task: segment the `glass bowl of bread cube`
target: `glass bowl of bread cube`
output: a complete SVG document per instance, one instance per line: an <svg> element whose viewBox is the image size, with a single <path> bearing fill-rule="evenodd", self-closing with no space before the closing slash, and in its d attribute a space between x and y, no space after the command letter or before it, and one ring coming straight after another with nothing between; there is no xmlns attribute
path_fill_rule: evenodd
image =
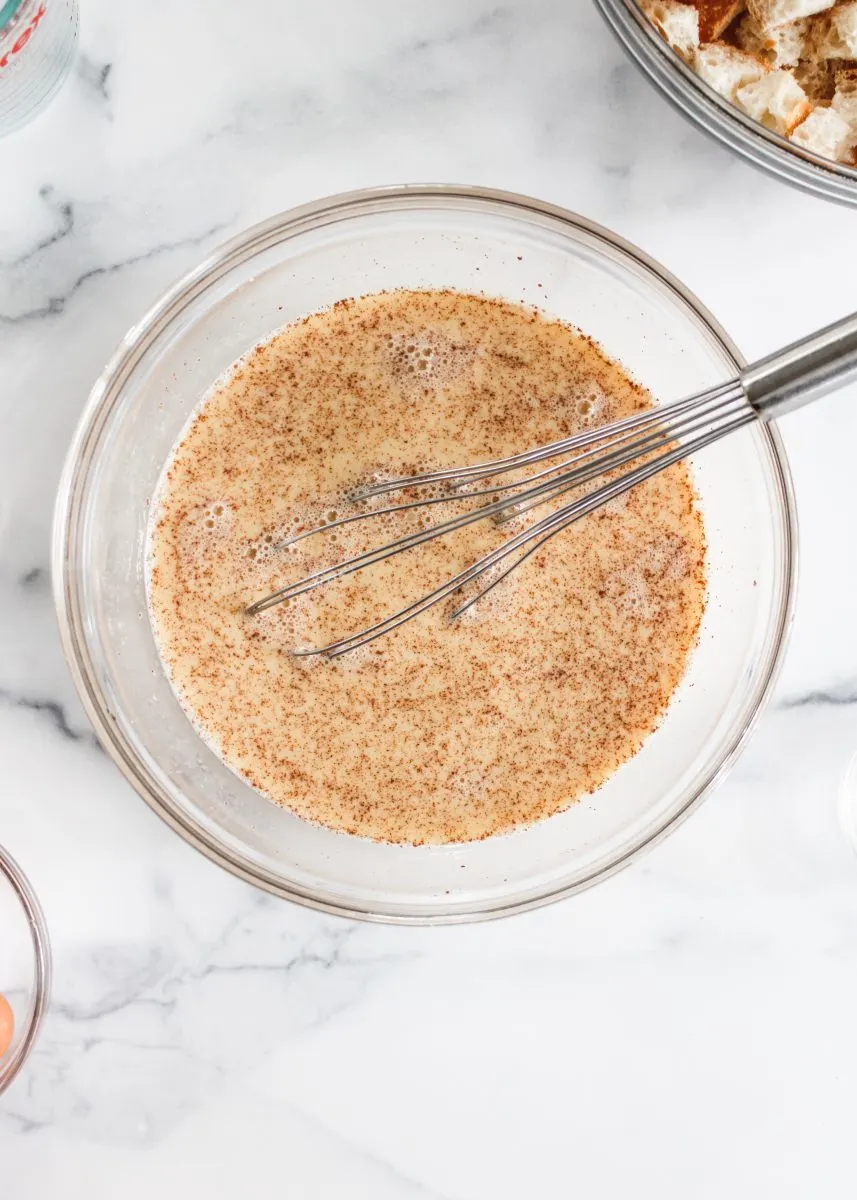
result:
<svg viewBox="0 0 857 1200"><path fill-rule="evenodd" d="M702 129L756 165L805 190L845 203L857 204L857 0L595 0L598 7L633 59L673 104Z"/></svg>

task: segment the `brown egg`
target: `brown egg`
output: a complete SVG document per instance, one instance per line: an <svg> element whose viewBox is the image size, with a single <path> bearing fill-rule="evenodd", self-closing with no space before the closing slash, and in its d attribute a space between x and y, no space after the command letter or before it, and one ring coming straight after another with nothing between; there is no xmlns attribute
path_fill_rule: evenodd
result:
<svg viewBox="0 0 857 1200"><path fill-rule="evenodd" d="M12 1009L7 999L0 993L0 1059L5 1054L12 1042L14 1030L14 1017Z"/></svg>

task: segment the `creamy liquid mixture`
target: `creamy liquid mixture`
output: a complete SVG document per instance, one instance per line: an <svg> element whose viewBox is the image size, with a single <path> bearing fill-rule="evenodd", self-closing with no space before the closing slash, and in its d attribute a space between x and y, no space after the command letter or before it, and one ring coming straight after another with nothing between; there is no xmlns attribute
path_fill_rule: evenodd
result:
<svg viewBox="0 0 857 1200"><path fill-rule="evenodd" d="M647 408L650 398L584 335L523 307L460 293L402 291L349 300L288 327L240 361L198 409L168 463L153 517L149 550L149 609L162 658L187 714L228 765L266 796L312 822L382 841L417 844L475 840L550 816L601 785L653 732L681 678L701 620L704 603L704 535L687 469L680 463L556 536L460 619L450 624L451 600L430 610L387 637L337 659L293 657L294 647L318 646L371 624L433 588L522 527L482 522L251 618L246 605L308 572L461 510L462 501L352 524L278 550L277 543L294 533L353 510L347 496L370 480L505 456Z"/></svg>

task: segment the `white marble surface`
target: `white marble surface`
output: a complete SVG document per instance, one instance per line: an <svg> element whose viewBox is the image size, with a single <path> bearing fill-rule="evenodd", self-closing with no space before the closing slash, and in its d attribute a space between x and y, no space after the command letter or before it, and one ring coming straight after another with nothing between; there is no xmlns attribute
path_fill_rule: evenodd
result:
<svg viewBox="0 0 857 1200"><path fill-rule="evenodd" d="M630 68L586 0L330 0L324 4L167 0L138 4L82 0L82 48L75 75L43 118L0 145L0 745L0 836L27 869L43 899L56 950L56 984L51 1014L27 1070L0 1101L0 1194L11 1200L164 1196L496 1200L525 1196L676 1200L853 1198L857 985L857 861L840 827L836 797L857 743L857 577L853 453L857 429L855 389L786 423L802 521L803 570L795 634L776 700L729 781L678 834L632 869L576 899L506 922L449 930L398 930L346 923L275 901L230 878L180 843L136 798L96 746L77 703L58 648L48 581L48 525L61 458L89 387L117 340L161 290L217 241L265 215L325 193L382 182L441 179L518 189L573 208L635 240L696 289L750 355L857 307L853 254L857 214L800 195L748 169L685 125Z"/></svg>

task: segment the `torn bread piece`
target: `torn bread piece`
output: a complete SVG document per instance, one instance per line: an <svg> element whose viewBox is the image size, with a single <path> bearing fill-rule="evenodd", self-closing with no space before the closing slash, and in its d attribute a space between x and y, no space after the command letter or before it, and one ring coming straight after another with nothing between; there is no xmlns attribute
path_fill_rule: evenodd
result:
<svg viewBox="0 0 857 1200"><path fill-rule="evenodd" d="M768 65L755 56L721 42L715 42L700 46L693 61L694 68L699 77L722 96L732 101L738 89L756 81L768 72Z"/></svg>
<svg viewBox="0 0 857 1200"><path fill-rule="evenodd" d="M834 0L747 0L747 8L757 25L764 29L773 29L786 24L818 14L832 8Z"/></svg>
<svg viewBox="0 0 857 1200"><path fill-rule="evenodd" d="M698 12L700 40L703 44L719 40L725 31L744 10L746 6L745 0L692 0Z"/></svg>
<svg viewBox="0 0 857 1200"><path fill-rule="evenodd" d="M854 133L850 125L832 108L817 107L809 115L789 136L795 144L820 156L837 161L851 161L854 142Z"/></svg>
<svg viewBox="0 0 857 1200"><path fill-rule="evenodd" d="M850 0L850 2L840 3L814 20L810 37L813 56L826 59L857 59L857 0Z"/></svg>
<svg viewBox="0 0 857 1200"><path fill-rule="evenodd" d="M788 70L781 69L769 73L754 82L737 89L734 102L744 112L767 128L785 136L791 133L810 113L812 106L806 94Z"/></svg>
<svg viewBox="0 0 857 1200"><path fill-rule="evenodd" d="M835 90L835 77L832 64L826 60L817 60L809 58L803 58L794 69L794 76L814 103L826 104L831 101Z"/></svg>
<svg viewBox="0 0 857 1200"><path fill-rule="evenodd" d="M836 90L846 92L857 91L857 61L846 61L833 63L833 67Z"/></svg>
<svg viewBox="0 0 857 1200"><path fill-rule="evenodd" d="M678 55L686 61L691 62L700 43L698 12L692 4L680 3L676 0L643 0L642 8L657 30Z"/></svg>
<svg viewBox="0 0 857 1200"><path fill-rule="evenodd" d="M738 22L731 35L739 48L764 60L773 68L794 67L799 62L809 30L809 20L805 19L771 29L765 29L759 25L750 13L746 13Z"/></svg>
<svg viewBox="0 0 857 1200"><path fill-rule="evenodd" d="M831 105L834 110L848 123L857 135L857 65L850 64L834 72L835 82L835 89Z"/></svg>

